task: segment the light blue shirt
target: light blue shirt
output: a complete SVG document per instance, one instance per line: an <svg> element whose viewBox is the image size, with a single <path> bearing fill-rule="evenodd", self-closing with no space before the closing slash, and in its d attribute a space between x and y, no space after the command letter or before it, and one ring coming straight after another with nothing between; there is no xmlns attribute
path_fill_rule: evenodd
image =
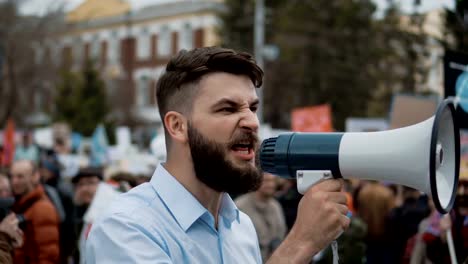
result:
<svg viewBox="0 0 468 264"><path fill-rule="evenodd" d="M114 263L139 264L154 263L262 263L257 236L253 224L247 215L239 211L228 194L223 194L218 220L218 226L216 230L214 218L210 212L199 203L197 199L160 165L156 170L150 182L143 184L120 196L100 218L94 223L86 243L86 264L97 263L101 264Z"/></svg>
<svg viewBox="0 0 468 264"><path fill-rule="evenodd" d="M32 161L35 163L37 163L39 159L39 151L36 145L29 145L28 147L24 147L23 144L15 149L15 153L14 158L16 160L27 160Z"/></svg>

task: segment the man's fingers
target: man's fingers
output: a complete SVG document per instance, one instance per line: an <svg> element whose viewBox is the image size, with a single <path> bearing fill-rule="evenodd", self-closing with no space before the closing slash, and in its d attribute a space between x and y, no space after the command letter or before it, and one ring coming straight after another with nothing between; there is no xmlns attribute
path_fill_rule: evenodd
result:
<svg viewBox="0 0 468 264"><path fill-rule="evenodd" d="M348 207L346 205L338 204L336 206L337 208L340 213L341 214L347 216L347 215L349 211Z"/></svg>
<svg viewBox="0 0 468 264"><path fill-rule="evenodd" d="M343 205L347 205L347 197L345 193L341 192L325 192L321 195L325 196L323 198L328 201Z"/></svg>
<svg viewBox="0 0 468 264"><path fill-rule="evenodd" d="M343 182L341 180L337 179L330 179L328 180L324 180L318 183L311 188L312 189L315 191L319 191L332 192L340 192L343 186Z"/></svg>
<svg viewBox="0 0 468 264"><path fill-rule="evenodd" d="M345 231L349 226L351 221L352 220L348 217L343 215L341 218L341 225Z"/></svg>

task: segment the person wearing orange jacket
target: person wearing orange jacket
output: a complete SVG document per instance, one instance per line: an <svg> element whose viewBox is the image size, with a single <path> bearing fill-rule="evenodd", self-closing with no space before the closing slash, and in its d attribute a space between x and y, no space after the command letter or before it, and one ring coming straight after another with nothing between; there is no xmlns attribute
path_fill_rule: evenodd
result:
<svg viewBox="0 0 468 264"><path fill-rule="evenodd" d="M25 263L32 264L41 264L58 263L59 259L59 216L54 206L47 196L40 182L40 176L37 168L31 161L21 160L19 161L14 161L11 168L11 181L13 193L15 195L16 201L12 209L17 214L22 214L25 220L24 233L24 245L15 250L14 259L14 264L21 264Z"/></svg>

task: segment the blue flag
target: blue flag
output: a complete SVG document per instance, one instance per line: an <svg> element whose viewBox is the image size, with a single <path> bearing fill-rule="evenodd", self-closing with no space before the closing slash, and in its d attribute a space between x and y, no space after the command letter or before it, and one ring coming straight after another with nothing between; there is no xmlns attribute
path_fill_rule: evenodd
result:
<svg viewBox="0 0 468 264"><path fill-rule="evenodd" d="M108 157L107 153L108 147L108 141L106 132L104 126L100 123L95 130L92 136L91 153L90 165L94 167L98 167L106 165L108 161Z"/></svg>

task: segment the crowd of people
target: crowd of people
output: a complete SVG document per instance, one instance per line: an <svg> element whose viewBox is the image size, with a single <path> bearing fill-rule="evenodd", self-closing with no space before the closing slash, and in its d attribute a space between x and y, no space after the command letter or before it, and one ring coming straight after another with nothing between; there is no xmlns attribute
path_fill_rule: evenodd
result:
<svg viewBox="0 0 468 264"><path fill-rule="evenodd" d="M334 179L321 182L309 189L303 197L297 192L294 180L281 178L258 170L252 149L258 148L256 109L258 103L254 86L261 86L263 73L248 54L220 48L205 48L188 52L182 52L169 63L165 73L157 84L158 104L164 117L167 140L167 161L157 167L153 176L139 177L123 172L106 173L103 167L81 167L72 174L59 157L70 150L64 143L66 139L56 139L54 149L39 149L34 143L29 133L25 133L21 144L17 146L13 161L0 171L0 263L36 264L43 263L99 263L147 263L163 262L188 263L211 263L225 260L229 263L261 262L272 258L274 263L286 263L296 257L302 260L313 257L312 263L331 263L332 249L323 247L338 236L338 251L341 263L408 263L412 264L449 263L454 257L462 264L468 256L468 179L461 177L453 209L449 214L441 215L436 211L430 197L414 189L381 182L350 180L342 181ZM103 182L117 191L126 193L110 202L105 214L93 223L86 222L86 217L95 202ZM455 255L451 256L448 245L453 242ZM201 96L195 97L197 88Z"/></svg>
<svg viewBox="0 0 468 264"><path fill-rule="evenodd" d="M339 252L342 263L366 263L385 264L404 263L410 264L451 263L448 244L447 231L452 231L458 263L466 263L468 259L468 179L461 177L453 210L448 214L444 216L437 212L430 197L412 188L370 181L347 181L345 190L348 195L348 207L350 211L351 223L349 228L338 238ZM296 190L294 181L284 180L269 174L264 174L264 182L256 192L246 194L239 197L235 200L238 207L251 217L256 229L263 259L267 259L272 254L294 222L297 213L296 209L301 196ZM314 257L314 263L332 263L332 249L328 248Z"/></svg>
<svg viewBox="0 0 468 264"><path fill-rule="evenodd" d="M0 174L0 263L61 263L65 264L76 263L84 263L80 258L80 237L90 230L84 230L84 217L95 196L98 186L104 181L105 167L80 167L72 177L65 177L61 175L66 169L60 160L60 155L63 150L59 139L57 148L51 149L43 149L34 144L30 133L25 131L21 144L17 145L13 161L7 166L1 166ZM114 173L106 179L106 183L119 191L125 191L147 180L150 176L134 175L123 171Z"/></svg>

